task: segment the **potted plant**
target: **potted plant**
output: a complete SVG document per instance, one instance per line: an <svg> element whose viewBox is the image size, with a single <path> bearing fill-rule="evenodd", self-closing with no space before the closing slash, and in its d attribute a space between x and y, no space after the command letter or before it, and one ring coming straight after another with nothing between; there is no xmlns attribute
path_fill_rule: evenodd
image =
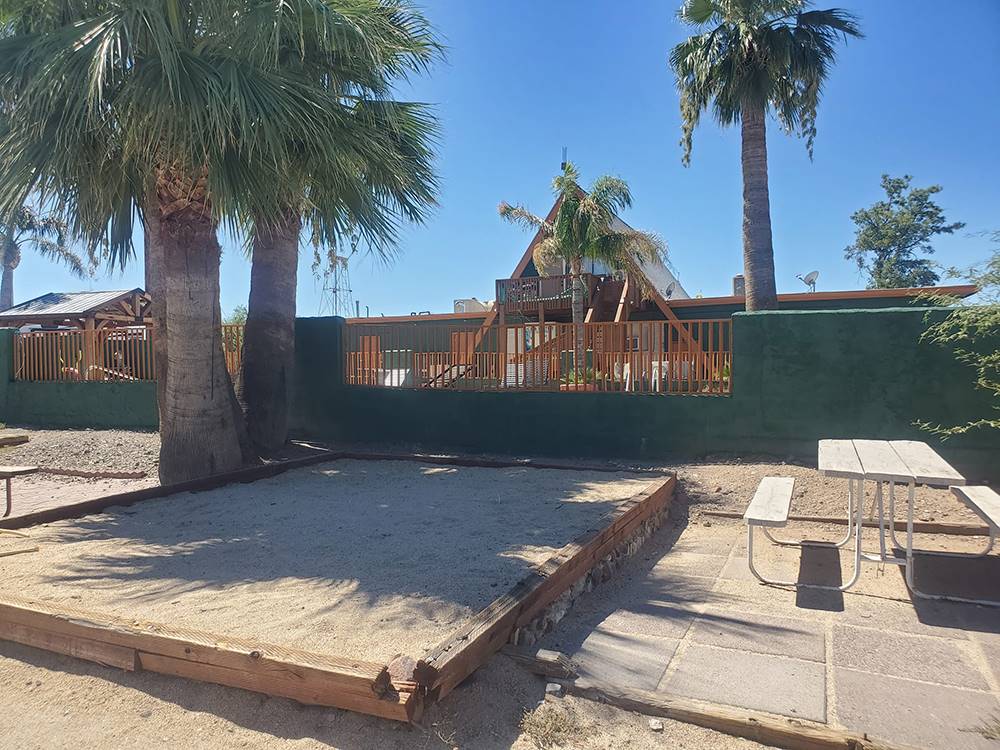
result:
<svg viewBox="0 0 1000 750"><path fill-rule="evenodd" d="M604 390L603 384L604 378L603 374L590 368L583 370L572 370L563 375L560 381L559 389L562 391L574 391L595 392L600 390Z"/></svg>

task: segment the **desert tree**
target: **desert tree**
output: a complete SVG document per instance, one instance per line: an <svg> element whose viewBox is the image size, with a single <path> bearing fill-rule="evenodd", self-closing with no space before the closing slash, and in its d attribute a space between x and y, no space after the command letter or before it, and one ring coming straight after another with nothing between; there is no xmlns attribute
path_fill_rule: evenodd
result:
<svg viewBox="0 0 1000 750"><path fill-rule="evenodd" d="M899 288L932 286L940 279L930 260L917 254L929 255L935 253L931 240L938 235L951 234L965 226L962 222L948 222L942 209L933 198L943 188L938 185L921 188L911 187L912 176L894 177L883 174L880 182L887 198L852 214L851 218L855 225L855 241L845 249L845 257L856 262L860 271L866 274L868 288Z"/></svg>

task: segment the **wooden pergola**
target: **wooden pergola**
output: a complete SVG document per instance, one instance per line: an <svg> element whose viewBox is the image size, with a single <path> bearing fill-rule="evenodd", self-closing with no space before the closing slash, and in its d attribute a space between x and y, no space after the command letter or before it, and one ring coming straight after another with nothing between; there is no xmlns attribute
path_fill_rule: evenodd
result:
<svg viewBox="0 0 1000 750"><path fill-rule="evenodd" d="M110 328L144 326L151 325L150 307L151 298L142 288L137 288L130 290L125 290L59 293L51 292L13 307L0 313L0 327L20 328L31 325L37 325L44 328L71 328L87 331L94 331Z"/></svg>

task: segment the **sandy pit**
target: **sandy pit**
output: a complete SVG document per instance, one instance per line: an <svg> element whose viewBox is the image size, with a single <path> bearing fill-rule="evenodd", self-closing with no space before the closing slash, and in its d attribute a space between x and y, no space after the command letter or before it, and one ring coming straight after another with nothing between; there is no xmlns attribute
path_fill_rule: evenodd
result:
<svg viewBox="0 0 1000 750"><path fill-rule="evenodd" d="M81 609L173 624L380 663L402 654L419 657L579 533L605 525L602 517L656 480L652 475L517 468L497 469L454 467L413 462L342 460L288 472L271 479L148 501L93 516L31 528L29 534L40 551L0 558L0 591Z"/></svg>

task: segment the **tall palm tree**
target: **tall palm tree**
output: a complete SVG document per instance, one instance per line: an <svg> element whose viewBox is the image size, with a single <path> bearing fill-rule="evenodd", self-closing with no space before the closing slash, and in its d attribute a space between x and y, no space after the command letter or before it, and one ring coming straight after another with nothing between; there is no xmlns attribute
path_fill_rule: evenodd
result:
<svg viewBox="0 0 1000 750"><path fill-rule="evenodd" d="M7 222L0 222L0 264L2 268L2 280L0 284L0 311L13 307L13 296L14 272L21 260L23 249L30 247L48 259L65 264L73 274L80 278L86 278L86 270L81 257L68 246L66 224L57 216L43 214L29 206L21 205Z"/></svg>
<svg viewBox="0 0 1000 750"><path fill-rule="evenodd" d="M272 197L280 209L277 221L258 215L249 216L252 260L251 281L239 391L245 406L249 437L260 451L269 452L281 446L287 438L288 393L294 360L294 329L298 248L304 226L314 245L336 248L352 233L382 257L389 254L396 236L397 217L420 222L433 202L436 182L430 163L436 124L426 106L391 99L393 85L411 72L422 72L440 50L426 20L404 0L359 3L355 0L302 0L297 3L257 4L253 21L243 27L256 36L262 26L269 29L272 43L262 52L276 67L304 78L342 102L348 115L337 145L338 160L318 164L297 140L289 144L295 178Z"/></svg>
<svg viewBox="0 0 1000 750"><path fill-rule="evenodd" d="M159 259L167 360L160 415L161 434L160 477L163 482L180 481L236 468L244 461L235 398L223 356L220 328L218 227L224 220L236 229L245 215L277 223L282 212L274 196L292 193L303 153L321 171L340 163L339 138L350 129L351 110L343 100L259 53L273 43L267 28L249 29L253 16L231 0L47 0L0 0L5 22L0 40L0 101L12 124L0 139L0 214L38 192L68 218L73 231L107 243L112 263L130 260L133 218L152 214L144 229L156 233L153 254ZM356 13L377 12L375 0L355 0Z"/></svg>
<svg viewBox="0 0 1000 750"><path fill-rule="evenodd" d="M741 124L742 139L744 273L746 281L746 309L773 309L777 308L767 170L766 119L770 111L788 132L799 131L812 157L817 109L823 85L836 55L836 43L842 38L862 36L855 16L840 9L809 10L809 0L687 0L677 14L683 23L704 30L674 47L669 58L680 90L685 165L690 162L692 135L703 111L710 108L720 125Z"/></svg>
<svg viewBox="0 0 1000 750"><path fill-rule="evenodd" d="M571 311L575 330L574 347L574 368L584 368L584 342L585 290L582 274L584 260L598 260L613 270L626 273L632 281L648 291L645 275L639 271L640 263L666 259L666 248L661 239L653 234L631 229L617 229L614 225L617 212L631 206L632 198L627 183L622 179L605 175L595 180L588 192L579 186L579 174L572 162L565 162L562 173L553 178L553 190L559 203L554 221L550 222L523 207L500 202L499 215L512 223L543 233L533 252L535 265L540 274L545 274L554 262L565 261L569 266L571 277Z"/></svg>

